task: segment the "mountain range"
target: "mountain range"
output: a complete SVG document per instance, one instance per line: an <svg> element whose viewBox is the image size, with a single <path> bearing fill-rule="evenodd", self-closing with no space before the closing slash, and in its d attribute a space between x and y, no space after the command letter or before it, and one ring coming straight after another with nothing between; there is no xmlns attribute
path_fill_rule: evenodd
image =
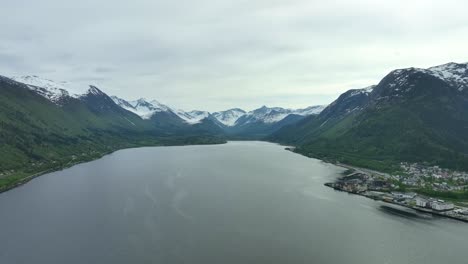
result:
<svg viewBox="0 0 468 264"><path fill-rule="evenodd" d="M134 113L144 120L155 120L160 119L164 116L166 120L172 119L171 122L175 124L198 125L211 121L229 134L235 134L235 131L242 131L245 136L249 137L249 131L246 129L248 124L262 124L270 128L290 115L297 116L296 120L306 116L319 114L326 106L313 106L303 109L287 109L279 107L275 107L271 108L264 106L249 112L236 108L218 112L211 113L207 111L198 110L186 111L167 106L154 99L150 100L143 98L136 100L127 100L114 96L108 96L104 94L108 97L118 106L127 111ZM12 77L11 79L17 82L24 84L31 90L58 105L62 105L63 98L73 98L78 99L82 98L87 94L93 91L105 94L95 86L84 87L68 82L58 82L34 76L28 76ZM270 131L266 131L264 135L270 134L274 129Z"/></svg>
<svg viewBox="0 0 468 264"><path fill-rule="evenodd" d="M246 126L248 124L257 124L261 123L271 125L279 122L291 115L302 117L319 114L326 106L313 106L303 109L287 109L279 107L274 107L270 108L266 106L247 112L239 108L235 108L211 113L207 111L196 110L186 111L179 109L175 109L166 105L162 104L155 100L148 100L143 98L133 101L129 101L113 96L112 97L115 103L125 109L138 115L144 119L149 119L156 113L166 112L173 113L188 124L197 124L207 120L211 120L216 123L227 132L233 131L237 128Z"/></svg>
<svg viewBox="0 0 468 264"><path fill-rule="evenodd" d="M400 162L423 162L468 171L468 64L449 63L425 69L411 68L395 70L386 75L379 83L365 88L346 91L328 106L312 106L302 109L291 109L264 106L250 111L235 108L217 112L198 110L186 111L168 106L156 100L141 99L130 100L108 95L95 85L84 86L66 82L58 82L34 76L12 77L0 77L0 189L20 183L32 175L92 159L121 148L154 145L170 145L222 143L229 139L260 139L296 146L295 151L308 156L385 171L394 171Z"/></svg>
<svg viewBox="0 0 468 264"><path fill-rule="evenodd" d="M0 189L17 184L30 175L71 165L80 162L92 159L121 148L154 145L169 145L223 143L228 138L240 137L246 139L251 139L263 137L279 129L285 121L293 117L297 120L317 113L324 107L316 107L296 110L264 107L249 112L239 109L233 109L212 113L198 110L186 111L167 106L155 100L140 99L132 101L108 95L97 87L92 85L84 86L66 82L58 82L31 75L11 78L0 76ZM262 127L261 131L255 130L255 126Z"/></svg>

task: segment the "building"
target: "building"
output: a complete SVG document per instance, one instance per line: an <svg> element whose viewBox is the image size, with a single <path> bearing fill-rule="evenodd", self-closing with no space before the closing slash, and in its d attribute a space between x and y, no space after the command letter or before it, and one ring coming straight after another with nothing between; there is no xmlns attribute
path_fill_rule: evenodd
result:
<svg viewBox="0 0 468 264"><path fill-rule="evenodd" d="M416 193L406 193L396 192L392 192L392 194L395 198L404 199L414 199L416 197Z"/></svg>
<svg viewBox="0 0 468 264"><path fill-rule="evenodd" d="M362 181L357 179L353 179L345 182L342 185L342 189L349 192L356 193L361 193L367 191L367 185L365 185Z"/></svg>
<svg viewBox="0 0 468 264"><path fill-rule="evenodd" d="M415 200L416 202L416 206L421 207L428 207L428 203L430 202L426 199L419 197L418 196Z"/></svg>
<svg viewBox="0 0 468 264"><path fill-rule="evenodd" d="M432 202L431 203L431 208L438 211L442 211L453 210L454 208L454 204L450 203L443 202L439 201L434 201Z"/></svg>
<svg viewBox="0 0 468 264"><path fill-rule="evenodd" d="M370 181L369 185L369 189L371 190L378 191L385 190L390 188L390 184L387 182L383 180L379 180L375 179L372 181Z"/></svg>
<svg viewBox="0 0 468 264"><path fill-rule="evenodd" d="M455 209L454 212L458 214L464 215L468 215L468 209Z"/></svg>

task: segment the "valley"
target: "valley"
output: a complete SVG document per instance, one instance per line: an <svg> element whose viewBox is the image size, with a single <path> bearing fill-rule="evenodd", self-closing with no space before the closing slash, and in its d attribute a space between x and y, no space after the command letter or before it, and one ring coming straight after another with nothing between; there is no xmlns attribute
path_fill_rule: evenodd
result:
<svg viewBox="0 0 468 264"><path fill-rule="evenodd" d="M0 45L0 212L0 264L311 264L418 264L467 263L468 223L468 18L468 1L384 1L353 0L323 1L235 1L231 0L169 1L165 0L97 1L22 0L2 2Z"/></svg>
<svg viewBox="0 0 468 264"><path fill-rule="evenodd" d="M411 68L392 71L377 84L361 89L352 89L344 93L327 106L312 106L302 109L291 109L263 106L251 111L235 108L217 112L198 110L186 111L168 106L154 99L127 100L116 96L110 96L95 86L82 87L66 82L57 82L34 76L0 78L1 94L0 125L1 141L0 188L7 189L40 172L58 169L80 162L89 161L122 148L149 146L223 143L229 140L265 140L295 146L294 151L303 155L334 163L346 164L388 173L393 175L402 174L400 163L419 163L455 170L466 171L468 162L468 64L450 63L425 69ZM399 185L409 186L403 179Z"/></svg>

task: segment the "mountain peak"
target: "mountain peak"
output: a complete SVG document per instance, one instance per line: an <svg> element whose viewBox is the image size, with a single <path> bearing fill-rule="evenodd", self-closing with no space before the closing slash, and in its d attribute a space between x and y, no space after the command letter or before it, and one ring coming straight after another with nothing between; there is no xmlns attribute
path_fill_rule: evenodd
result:
<svg viewBox="0 0 468 264"><path fill-rule="evenodd" d="M75 98L79 98L89 93L100 94L104 93L95 86L79 84L63 81L59 82L40 77L36 75L26 75L24 76L19 76L11 77L12 80L22 83L26 85L32 90L36 91L37 93L55 103L58 103L62 98L67 96Z"/></svg>
<svg viewBox="0 0 468 264"><path fill-rule="evenodd" d="M179 109L175 111L176 116L177 115L185 121L186 123L191 124L196 124L200 123L203 119L210 117L211 115L210 113L206 111L194 110L187 112L180 109Z"/></svg>
<svg viewBox="0 0 468 264"><path fill-rule="evenodd" d="M452 62L449 63L429 68L428 69L433 75L445 81L456 88L457 90L462 91L468 87L468 63L456 63Z"/></svg>
<svg viewBox="0 0 468 264"><path fill-rule="evenodd" d="M319 114L325 107L319 106L314 106L308 107L304 109L288 109L280 107L268 107L264 105L264 106L244 114L237 122L236 120L236 124L245 124L258 122L267 123L274 123L282 120L286 118L287 116L292 115L306 116Z"/></svg>
<svg viewBox="0 0 468 264"><path fill-rule="evenodd" d="M223 111L221 111L213 113L213 115L218 121L227 126L234 126L237 120L246 113L245 111L239 108L233 108Z"/></svg>
<svg viewBox="0 0 468 264"><path fill-rule="evenodd" d="M468 88L468 63L462 63L450 62L448 63L431 67L426 69L413 67L400 69L395 70L389 73L389 78L384 78L384 80L391 78L395 79L394 80L390 87L409 86L404 90L409 92L410 88L408 82L411 76L415 74L425 74L433 76L445 82L459 91L462 91Z"/></svg>
<svg viewBox="0 0 468 264"><path fill-rule="evenodd" d="M164 112L171 111L171 109L165 105L158 102L159 101L153 100L150 102L145 98L140 98L134 101L128 101L115 96L111 96L112 100L118 105L123 108L138 115L143 119L149 119L157 112Z"/></svg>
<svg viewBox="0 0 468 264"><path fill-rule="evenodd" d="M105 93L100 90L100 89L93 85L89 85L89 88L87 92L88 94L99 95L105 95Z"/></svg>

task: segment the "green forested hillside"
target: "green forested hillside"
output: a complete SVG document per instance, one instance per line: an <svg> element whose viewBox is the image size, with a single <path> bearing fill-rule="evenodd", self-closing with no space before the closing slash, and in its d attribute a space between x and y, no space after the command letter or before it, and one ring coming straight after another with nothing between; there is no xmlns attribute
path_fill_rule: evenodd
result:
<svg viewBox="0 0 468 264"><path fill-rule="evenodd" d="M180 124L176 126L163 119L153 120L143 120L136 115L115 105L111 99L97 89L95 93L90 93L83 98L78 99L67 97L57 105L29 89L24 85L2 77L0 81L0 190L17 183L26 176L51 169L59 168L83 161L90 160L115 150L128 147L151 145L164 145L217 143L225 141L221 136L201 128L196 129Z"/></svg>
<svg viewBox="0 0 468 264"><path fill-rule="evenodd" d="M403 161L416 162L426 162L453 169L468 170L468 99L465 93L440 79L421 71L412 70L401 72L395 72L384 78L369 94L362 91L353 95L349 93L345 97L352 97L358 95L366 94L367 100L359 100L343 109L344 98L339 99L333 103L318 116L310 118L292 126L286 127L269 137L270 140L297 145L297 151L306 155L380 170L391 171L398 167L398 163ZM344 111L337 111L341 107Z"/></svg>

